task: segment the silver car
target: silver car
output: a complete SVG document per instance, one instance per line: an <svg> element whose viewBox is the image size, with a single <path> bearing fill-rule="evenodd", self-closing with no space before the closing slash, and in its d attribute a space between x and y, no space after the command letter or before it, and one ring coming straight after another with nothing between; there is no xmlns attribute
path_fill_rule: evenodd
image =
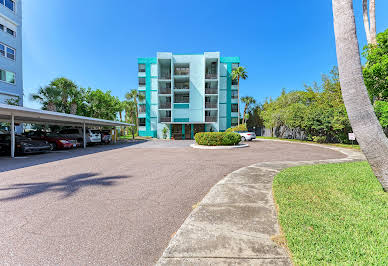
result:
<svg viewBox="0 0 388 266"><path fill-rule="evenodd" d="M242 131L236 131L236 133L240 134L241 138L241 141L253 141L251 140L256 139L256 134L254 132Z"/></svg>

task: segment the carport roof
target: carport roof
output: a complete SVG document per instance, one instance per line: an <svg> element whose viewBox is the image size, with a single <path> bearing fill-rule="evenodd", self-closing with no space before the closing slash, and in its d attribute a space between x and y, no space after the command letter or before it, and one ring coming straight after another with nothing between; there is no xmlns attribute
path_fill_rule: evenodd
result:
<svg viewBox="0 0 388 266"><path fill-rule="evenodd" d="M80 126L84 124L84 123L89 126L134 126L131 124L115 121L93 118L63 113L41 110L3 104L0 104L0 120L9 122L11 120L11 116L14 115L15 123L34 123L41 124L64 125L71 125Z"/></svg>

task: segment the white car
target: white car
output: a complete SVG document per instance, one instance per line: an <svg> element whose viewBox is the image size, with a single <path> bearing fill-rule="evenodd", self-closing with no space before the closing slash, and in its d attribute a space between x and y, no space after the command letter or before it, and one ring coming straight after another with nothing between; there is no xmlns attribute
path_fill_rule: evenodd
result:
<svg viewBox="0 0 388 266"><path fill-rule="evenodd" d="M64 137L65 137L77 140L78 143L83 143L83 129L81 128L65 128L58 132L58 134ZM86 129L86 143L100 143L101 141L101 134L93 131L87 128Z"/></svg>
<svg viewBox="0 0 388 266"><path fill-rule="evenodd" d="M234 133L236 133L240 134L241 138L241 141L253 141L251 140L256 139L256 134L254 132L242 131L237 131Z"/></svg>

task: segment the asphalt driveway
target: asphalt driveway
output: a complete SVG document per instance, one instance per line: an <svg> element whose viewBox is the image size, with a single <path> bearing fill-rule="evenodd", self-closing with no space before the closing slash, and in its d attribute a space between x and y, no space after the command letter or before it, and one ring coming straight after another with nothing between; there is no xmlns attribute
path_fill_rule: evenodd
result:
<svg viewBox="0 0 388 266"><path fill-rule="evenodd" d="M192 206L201 200L213 185L229 173L242 167L255 163L267 161L295 160L314 160L346 157L332 150L309 145L264 141L251 142L249 148L230 150L197 150L189 147L190 141L151 141L134 145L125 144L112 147L95 147L95 152L79 150L72 153L45 154L21 159L0 158L0 264L19 264L26 265L49 264L99 264L153 265L161 255L172 236L192 210Z"/></svg>

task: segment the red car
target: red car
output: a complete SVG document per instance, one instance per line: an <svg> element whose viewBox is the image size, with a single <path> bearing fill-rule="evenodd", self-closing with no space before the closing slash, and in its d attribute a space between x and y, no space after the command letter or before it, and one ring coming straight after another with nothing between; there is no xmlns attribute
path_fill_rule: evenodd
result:
<svg viewBox="0 0 388 266"><path fill-rule="evenodd" d="M39 140L44 140L48 142L51 148L51 150L60 149L69 149L75 147L77 147L77 141L75 140L67 139L53 133L49 133L41 131L33 131L26 134L24 134L28 137L32 139Z"/></svg>

